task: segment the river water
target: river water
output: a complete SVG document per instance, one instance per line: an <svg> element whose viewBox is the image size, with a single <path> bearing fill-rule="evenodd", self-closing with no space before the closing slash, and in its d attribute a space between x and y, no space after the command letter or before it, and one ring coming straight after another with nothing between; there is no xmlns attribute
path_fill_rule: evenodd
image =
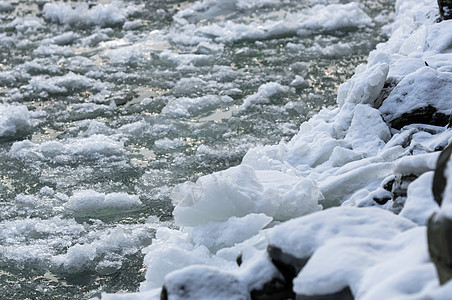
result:
<svg viewBox="0 0 452 300"><path fill-rule="evenodd" d="M4 299L90 298L102 292L136 291L143 280L144 267L140 250L149 245L158 226L172 226L170 192L176 184L238 164L249 148L290 139L298 130L300 124L322 108L334 104L338 86L353 74L355 69L378 43L384 41L392 15L393 1L276 0L194 1L72 1L62 2L14 0L0 2L0 295Z"/></svg>

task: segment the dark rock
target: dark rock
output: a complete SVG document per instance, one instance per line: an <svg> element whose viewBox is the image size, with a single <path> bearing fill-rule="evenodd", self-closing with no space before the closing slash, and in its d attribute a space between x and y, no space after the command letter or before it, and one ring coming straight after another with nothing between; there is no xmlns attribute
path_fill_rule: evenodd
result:
<svg viewBox="0 0 452 300"><path fill-rule="evenodd" d="M382 205L386 204L388 201L392 200L392 197L382 196L384 197L378 197L380 198L374 197L373 199L377 204Z"/></svg>
<svg viewBox="0 0 452 300"><path fill-rule="evenodd" d="M428 237L428 245L430 256L437 270L441 285L443 284L452 278L452 219L440 214L434 214L428 221L427 235ZM435 200L441 207L444 191L447 184L447 179L445 171L452 154L452 144L446 147L441 153L438 159L432 185L432 192Z"/></svg>
<svg viewBox="0 0 452 300"><path fill-rule="evenodd" d="M441 19L444 20L452 19L452 0L438 0L438 4L440 13Z"/></svg>
<svg viewBox="0 0 452 300"><path fill-rule="evenodd" d="M434 215L429 219L427 232L429 253L432 260L436 267L441 285L452 279L452 220L434 213Z"/></svg>
<svg viewBox="0 0 452 300"><path fill-rule="evenodd" d="M305 295L297 295L296 300L351 300L355 299L349 287L347 287L342 290L338 292L330 294L320 295L315 295L311 296Z"/></svg>
<svg viewBox="0 0 452 300"><path fill-rule="evenodd" d="M443 194L447 183L447 179L444 173L445 169L446 169L447 163L451 156L452 152L452 144L444 149L441 153L437 161L436 168L433 180L432 190L435 200L441 207Z"/></svg>
<svg viewBox="0 0 452 300"><path fill-rule="evenodd" d="M160 297L161 300L168 300L168 293L166 288L164 284L162 287L162 288L161 292Z"/></svg>
<svg viewBox="0 0 452 300"><path fill-rule="evenodd" d="M291 284L293 279L305 265L309 258L297 258L289 254L285 253L279 248L275 246L269 245L267 251L273 263L280 272L284 276L285 280Z"/></svg>
<svg viewBox="0 0 452 300"><path fill-rule="evenodd" d="M251 291L251 299L256 300L279 300L292 299L296 296L292 290L292 283L289 284L285 281L279 278L275 278L269 282L264 285L262 289L256 290Z"/></svg>
<svg viewBox="0 0 452 300"><path fill-rule="evenodd" d="M391 127L396 129L400 129L405 126L411 124L419 123L424 124L428 124L438 126L445 126L448 124L450 116L445 115L445 114L437 112L436 108L430 105L426 107L422 107L411 112L402 114L401 116L395 119L390 122Z"/></svg>
<svg viewBox="0 0 452 300"><path fill-rule="evenodd" d="M284 280L276 278L264 285L263 289L258 291L252 291L251 294L252 299L261 300L278 300L291 299L295 298L295 294L293 291L293 280L301 270L307 262L309 258L305 258L301 259L297 258L292 255L285 253L278 247L270 245L267 248L268 254L273 264L283 276Z"/></svg>
<svg viewBox="0 0 452 300"><path fill-rule="evenodd" d="M407 196L408 185L419 177L413 174L407 175L396 174L393 179L384 184L383 188L386 190L391 192L391 198L385 197L380 199L374 198L374 201L379 204L382 205L386 203L390 200L393 201L388 209L397 214L403 209Z"/></svg>
<svg viewBox="0 0 452 300"><path fill-rule="evenodd" d="M383 87L379 95L375 101L374 103L374 107L378 109L386 98L389 96L392 91L397 85L398 83L396 79L392 78L388 78L385 82Z"/></svg>

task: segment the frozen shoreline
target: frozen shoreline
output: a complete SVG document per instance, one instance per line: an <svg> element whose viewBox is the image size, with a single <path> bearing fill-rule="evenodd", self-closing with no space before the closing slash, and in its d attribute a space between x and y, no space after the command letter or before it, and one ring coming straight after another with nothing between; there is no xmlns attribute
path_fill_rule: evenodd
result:
<svg viewBox="0 0 452 300"><path fill-rule="evenodd" d="M439 152L452 140L452 130L446 126L451 107L452 81L452 20L436 23L438 9L436 4L411 0L398 0L391 38L370 54L367 65L359 66L354 76L339 88L336 108L325 109L303 124L299 132L291 141L274 146L255 148L248 152L240 166L202 177L197 182L181 184L173 195L176 206L173 214L180 231L160 227L152 244L145 250L146 280L141 287L141 293L120 295L103 295L101 299L159 299L162 283L169 299L249 299L251 293L263 290L265 283L288 280L273 264L267 251L269 245L299 260L309 259L304 267L297 269L293 283L293 292L307 296L339 293L347 290L357 299L443 299L452 293L452 283L440 287L434 267L428 255L425 225L431 214L439 209L431 193L433 172ZM431 114L427 121L436 124L420 124L416 119L400 121L400 117L420 110ZM443 210L449 209L452 197L446 190ZM240 255L242 263L239 267L235 261ZM320 211L321 207L342 206ZM404 125L396 129L395 123Z"/></svg>

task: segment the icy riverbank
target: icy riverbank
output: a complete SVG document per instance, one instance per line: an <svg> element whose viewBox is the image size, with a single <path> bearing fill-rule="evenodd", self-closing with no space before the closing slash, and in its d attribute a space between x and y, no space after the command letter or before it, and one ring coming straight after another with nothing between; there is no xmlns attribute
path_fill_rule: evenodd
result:
<svg viewBox="0 0 452 300"><path fill-rule="evenodd" d="M257 299L268 294L312 296L333 294L352 295L357 299L446 299L452 292L452 283L440 287L435 268L429 257L427 248L426 223L433 212L440 210L431 193L433 173L439 153L452 139L452 130L447 128L452 100L452 20L437 23L438 7L434 1L397 0L396 15L390 40L371 53L367 64L358 67L354 76L339 88L336 107L323 110L302 125L298 134L288 142L249 150L240 166L202 177L195 183L186 182L174 189L173 198L176 206L173 214L179 230L159 228L152 244L145 249L146 279L137 295L103 295L104 299L144 298L160 297L160 287L164 284L163 295L169 299ZM452 197L450 181L444 197L443 213L448 214ZM292 277L281 271L285 264L291 267Z"/></svg>

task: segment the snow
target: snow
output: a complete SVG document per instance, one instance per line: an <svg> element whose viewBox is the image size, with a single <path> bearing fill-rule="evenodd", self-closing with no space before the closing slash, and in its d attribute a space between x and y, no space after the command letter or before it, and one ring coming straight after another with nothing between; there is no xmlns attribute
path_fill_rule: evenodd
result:
<svg viewBox="0 0 452 300"><path fill-rule="evenodd" d="M439 212L452 217L452 180L448 179L443 206L439 209L431 193L433 173L440 149L452 141L451 130L444 127L414 123L397 130L390 127L390 122L405 113L430 105L446 115L450 114L451 75L450 46L452 39L449 20L437 24L433 16L438 8L434 4L408 0L398 0L396 4L396 13L389 41L379 45L369 56L368 63L357 67L355 75L338 88L337 107L326 108L301 125L300 130L289 142L250 149L239 166L201 177L195 182L185 182L174 189L171 197L175 206L173 216L180 230L160 229L152 245L147 248L145 262L148 268L142 291L164 284L173 299L214 299L218 296L241 300L243 291L259 278L278 275L266 267L266 246L272 245L297 258L309 260L293 281L295 293L313 295L333 293L349 287L356 299L443 299L451 285L439 286L435 268L429 259L425 226L432 213ZM180 44L221 43L246 39L266 38L279 34L315 32L348 26L372 26L370 19L362 12L357 3L317 5L296 15L289 14L282 22L267 20L261 23L237 24L227 20L223 25L197 25L201 18L216 18L235 11L237 2L205 1L177 13L171 33L173 41ZM238 111L268 102L270 97L286 92L290 88L272 81L261 86L257 93L246 98ZM397 216L394 191L386 186L393 180L404 180L402 176L413 176L415 181L405 183L408 187L401 212ZM381 97L382 88L389 82L397 84L386 99ZM246 259L242 267L235 266L232 261L241 252ZM303 84L303 76L297 76L291 85L296 86ZM374 201L386 197L390 200L383 205ZM452 179L452 163L448 163L447 174ZM325 19L319 20L314 18L321 9ZM265 275L250 265L267 270ZM222 289L229 282L229 290Z"/></svg>
<svg viewBox="0 0 452 300"><path fill-rule="evenodd" d="M425 106L425 104L435 107L438 112L449 115L451 111L450 104L450 99L444 96L452 93L452 74L447 72L440 72L430 67L423 67L414 72L407 75L400 81L387 99L383 103L380 109L386 121L389 122L399 117L404 113L410 112Z"/></svg>

